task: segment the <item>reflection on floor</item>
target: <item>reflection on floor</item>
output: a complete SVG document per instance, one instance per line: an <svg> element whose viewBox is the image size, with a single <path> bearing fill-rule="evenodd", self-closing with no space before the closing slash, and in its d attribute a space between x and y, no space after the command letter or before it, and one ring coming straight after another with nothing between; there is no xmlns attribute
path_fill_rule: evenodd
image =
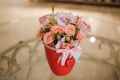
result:
<svg viewBox="0 0 120 80"><path fill-rule="evenodd" d="M58 77L52 74L51 73L47 64L44 57L41 59L41 63L33 64L35 63L31 64L34 65L29 80L81 80L119 80L120 68L119 56L120 52L120 22L119 24L120 18L120 8L110 7L91 6L83 5L70 4L56 3L33 3L26 0L0 0L0 10L1 8L0 17L0 54L2 52L13 45L17 44L20 40L24 41L33 38L35 38L35 34L36 32L39 28L40 27L38 21L39 16L51 12L51 5L55 4L56 8L55 11L57 12L58 11L71 12L74 14L82 16L91 26L92 27L91 32L87 35L91 35L88 37L91 37L91 41L93 41L93 45L89 42L89 38L82 42L81 44L85 51L86 51L87 55L83 54L82 56L83 58L84 59L80 58L81 62L80 64L77 63L71 74L67 76L63 77ZM23 49L18 52L21 53L16 55L17 62L14 62L14 59L12 65L18 63L20 64L14 65L15 66L13 70L14 72L16 69L16 67L20 67L17 69L20 69L22 64L26 63L27 59L29 58L29 54L25 54L30 52L29 51L25 49ZM7 66L6 61L3 60L4 58L9 60L9 59L0 55L0 66L0 80L5 80L4 76L8 70L5 70L10 66ZM17 80L25 80L25 76L27 75L27 71L29 71L29 68L25 68L21 67L24 69L20 72L18 73L14 73L18 75L16 75ZM43 47L40 45L38 49L41 53L34 57L33 60L34 61L44 55ZM15 56L11 56L16 48L15 48L8 54L3 54L6 56L13 57ZM29 44L29 45L33 47L34 42ZM92 57L89 62L89 58L85 58L88 57ZM96 39L96 43L94 44L95 39ZM113 65L109 65L110 62ZM101 64L106 64L106 66L105 66ZM14 75L12 78L16 79L15 78ZM103 38L101 38L97 37L99 36Z"/></svg>

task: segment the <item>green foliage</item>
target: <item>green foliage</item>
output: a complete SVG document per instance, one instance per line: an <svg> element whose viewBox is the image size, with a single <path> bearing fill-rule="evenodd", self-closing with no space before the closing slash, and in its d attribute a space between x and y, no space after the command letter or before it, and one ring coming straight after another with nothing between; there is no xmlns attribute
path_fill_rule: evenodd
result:
<svg viewBox="0 0 120 80"><path fill-rule="evenodd" d="M43 31L43 33L49 32L50 30L50 28L45 28Z"/></svg>
<svg viewBox="0 0 120 80"><path fill-rule="evenodd" d="M51 17L50 20L50 24L54 25L58 23L57 22L55 18L53 17Z"/></svg>

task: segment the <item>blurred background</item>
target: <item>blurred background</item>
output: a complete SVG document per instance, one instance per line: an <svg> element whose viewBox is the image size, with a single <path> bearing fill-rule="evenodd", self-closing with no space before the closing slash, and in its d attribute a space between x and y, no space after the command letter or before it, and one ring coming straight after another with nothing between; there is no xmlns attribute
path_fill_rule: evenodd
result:
<svg viewBox="0 0 120 80"><path fill-rule="evenodd" d="M0 80L120 80L120 0L0 0ZM88 34L86 40L81 43L82 48L83 46L84 54L81 56L80 61L82 62L76 64L73 70L69 75L62 77L55 76L50 70L46 60L44 52L43 45L36 40L35 37L37 31L40 27L40 25L38 21L39 17L45 14L51 13L51 6L55 4L55 12L61 12L59 11L67 12L71 12L75 15L79 15L79 16L83 17L84 20L91 25L91 30Z"/></svg>

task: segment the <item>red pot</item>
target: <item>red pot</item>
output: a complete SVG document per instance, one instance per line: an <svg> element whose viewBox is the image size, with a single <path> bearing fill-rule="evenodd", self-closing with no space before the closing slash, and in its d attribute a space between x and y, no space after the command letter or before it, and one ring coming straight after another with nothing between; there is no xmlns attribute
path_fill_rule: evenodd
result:
<svg viewBox="0 0 120 80"><path fill-rule="evenodd" d="M62 53L56 53L56 52L55 48L51 47L47 45L44 45L47 59L48 61L48 63L53 73L59 76L64 76L68 74L68 72L69 74L72 69L75 63L75 60L72 58L68 58L66 61L64 66L61 66L61 63L58 63L57 61L60 55L61 57Z"/></svg>

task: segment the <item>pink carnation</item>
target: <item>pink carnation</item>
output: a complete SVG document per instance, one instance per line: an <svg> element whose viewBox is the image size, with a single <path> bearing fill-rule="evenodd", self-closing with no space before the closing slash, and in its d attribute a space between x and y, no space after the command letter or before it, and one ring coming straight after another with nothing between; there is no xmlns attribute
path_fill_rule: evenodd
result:
<svg viewBox="0 0 120 80"><path fill-rule="evenodd" d="M42 23L46 20L47 16L43 16L39 18L39 22Z"/></svg>
<svg viewBox="0 0 120 80"><path fill-rule="evenodd" d="M56 26L52 26L51 31L54 33L58 33L59 32L60 33L64 31L63 27L58 25L54 25Z"/></svg>
<svg viewBox="0 0 120 80"><path fill-rule="evenodd" d="M81 31L82 32L78 32L76 37L78 41L80 41L84 39L85 39L85 33Z"/></svg>
<svg viewBox="0 0 120 80"><path fill-rule="evenodd" d="M69 25L71 24L67 25L65 29L65 34L66 32L67 36L73 36L75 33L75 26L73 25Z"/></svg>
<svg viewBox="0 0 120 80"><path fill-rule="evenodd" d="M90 29L90 25L88 25L85 21L81 21L81 22L78 26L79 29L84 32L88 32Z"/></svg>
<svg viewBox="0 0 120 80"><path fill-rule="evenodd" d="M47 44L51 44L49 43L53 42L53 34L50 32L49 32L45 34L43 40L44 43Z"/></svg>

